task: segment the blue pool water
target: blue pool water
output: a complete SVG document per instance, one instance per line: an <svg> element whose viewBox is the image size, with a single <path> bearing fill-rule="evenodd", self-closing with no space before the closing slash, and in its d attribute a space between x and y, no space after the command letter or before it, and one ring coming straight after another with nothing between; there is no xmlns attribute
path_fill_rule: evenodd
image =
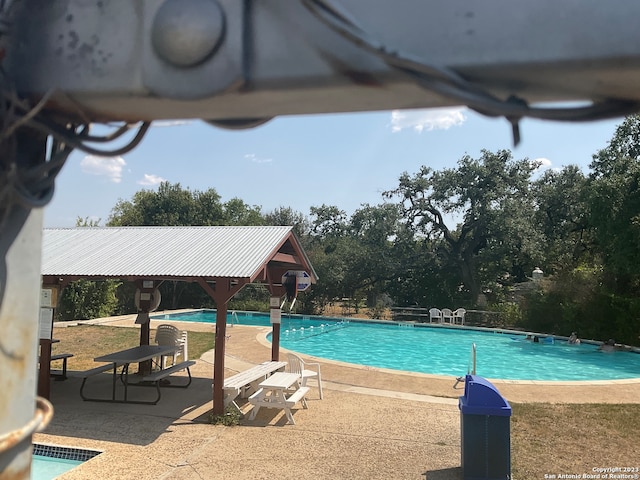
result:
<svg viewBox="0 0 640 480"><path fill-rule="evenodd" d="M40 455L32 455L31 476L31 480L52 480L70 470L83 463L82 461L48 457Z"/></svg>
<svg viewBox="0 0 640 480"><path fill-rule="evenodd" d="M100 454L99 451L45 444L33 444L33 451L31 467L31 480L52 480L76 467L82 463Z"/></svg>
<svg viewBox="0 0 640 480"><path fill-rule="evenodd" d="M281 346L287 349L319 357L351 363L384 368L443 375L459 376L468 372L471 347L475 343L477 350L477 374L492 379L571 381L640 378L640 354L625 352L602 353L592 344L569 345L564 341L557 340L553 344L525 342L524 335L426 325L407 326L394 323L373 323L291 315L283 315L281 329ZM237 312L236 316L229 312L228 321L245 325L269 326L269 314ZM204 310L187 314L173 314L153 318L215 323L215 311Z"/></svg>

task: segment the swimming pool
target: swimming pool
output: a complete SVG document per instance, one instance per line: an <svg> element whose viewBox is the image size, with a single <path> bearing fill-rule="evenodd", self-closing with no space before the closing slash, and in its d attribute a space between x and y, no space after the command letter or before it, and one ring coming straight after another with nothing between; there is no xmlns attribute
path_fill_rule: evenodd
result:
<svg viewBox="0 0 640 480"><path fill-rule="evenodd" d="M39 455L32 455L31 476L31 480L52 480L81 464L83 461L55 458Z"/></svg>
<svg viewBox="0 0 640 480"><path fill-rule="evenodd" d="M570 381L627 379L640 377L640 354L627 352L601 353L593 344L568 345L566 341L557 340L553 344L543 343L535 344L524 341L524 336L511 332L477 330L469 328L449 328L439 325L365 322L294 315L283 315L281 330L281 346L287 349L314 356L356 364L407 371L444 375L460 376L468 372L472 343L477 347L477 374L492 379ZM269 314L246 312L230 313L227 321L247 325L269 326ZM186 315L173 314L154 318L215 323L215 311L205 310Z"/></svg>
<svg viewBox="0 0 640 480"><path fill-rule="evenodd" d="M31 467L31 480L52 480L76 467L86 461L101 453L97 451L51 445L34 444Z"/></svg>

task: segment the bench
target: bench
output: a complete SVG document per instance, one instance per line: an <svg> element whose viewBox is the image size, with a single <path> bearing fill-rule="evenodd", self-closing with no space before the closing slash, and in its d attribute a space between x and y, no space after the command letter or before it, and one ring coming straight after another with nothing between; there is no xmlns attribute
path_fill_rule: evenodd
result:
<svg viewBox="0 0 640 480"><path fill-rule="evenodd" d="M190 360L175 364L168 368L159 370L143 377L142 382L145 383L153 383L157 390L157 398L153 404L157 403L160 399L161 395L160 384L161 380L165 379L174 373L182 370L186 370L188 375L188 382L183 385L177 385L167 384L162 386L176 388L186 388L192 383L192 378L189 367L195 365L196 361Z"/></svg>
<svg viewBox="0 0 640 480"><path fill-rule="evenodd" d="M94 400L94 399L86 397L83 392L87 379L92 376L114 369L114 365L111 363L106 364L102 365L87 370L81 371L73 371L69 372L69 376L75 377L82 378L82 382L80 390L80 395L83 400Z"/></svg>
<svg viewBox="0 0 640 480"><path fill-rule="evenodd" d="M268 376L273 373L286 367L287 363L285 362L270 361L254 366L249 369L234 375L225 379L223 388L224 392L224 406L226 407L231 403L238 411L242 411L234 400L240 395L245 396L251 392L255 392L258 388L258 384Z"/></svg>
<svg viewBox="0 0 640 480"><path fill-rule="evenodd" d="M67 379L67 359L73 357L74 355L70 353L62 353L56 354L51 356L50 361L51 362L62 360L62 371L56 370L51 370L50 375L58 380L63 380Z"/></svg>
<svg viewBox="0 0 640 480"><path fill-rule="evenodd" d="M303 408L307 408L306 400L305 395L310 391L310 387L299 387L293 394L286 398L286 404L288 408L294 407L297 402L302 401Z"/></svg>
<svg viewBox="0 0 640 480"><path fill-rule="evenodd" d="M295 422L291 410L300 400L304 409L308 408L305 396L310 391L310 387L299 387L290 395L282 399L282 395L266 395L264 389L260 388L253 394L249 397L249 401L254 407L249 419L253 420L261 407L272 408L279 408L285 411L285 414L289 422L295 426Z"/></svg>

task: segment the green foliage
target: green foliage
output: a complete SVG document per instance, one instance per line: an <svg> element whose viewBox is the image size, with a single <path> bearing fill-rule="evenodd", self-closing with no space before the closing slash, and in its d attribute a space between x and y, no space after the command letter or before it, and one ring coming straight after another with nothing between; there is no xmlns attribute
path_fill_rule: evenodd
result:
<svg viewBox="0 0 640 480"><path fill-rule="evenodd" d="M260 284L247 284L228 302L228 310L256 311L267 312L269 311L269 292L265 286Z"/></svg>
<svg viewBox="0 0 640 480"><path fill-rule="evenodd" d="M234 426L238 425L245 416L232 405L228 405L225 409L223 414L219 415L210 414L210 422L215 425Z"/></svg>
<svg viewBox="0 0 640 480"><path fill-rule="evenodd" d="M375 319L385 319L387 311L387 308L383 302L379 300L374 307L369 308L367 313L370 318Z"/></svg>
<svg viewBox="0 0 640 480"><path fill-rule="evenodd" d="M541 247L545 253L544 258L545 271L552 273L573 269L583 261L588 260L593 254L593 235L591 226L589 222L589 208L587 184L587 179L577 166L567 166L560 171L548 170L537 180L533 183L532 188L537 204L535 215L535 224L543 235Z"/></svg>
<svg viewBox="0 0 640 480"><path fill-rule="evenodd" d="M598 250L603 262L608 287L626 295L638 294L640 287L640 274L637 267L640 261L640 115L631 115L618 128L608 147L598 152L591 165L593 172L590 178L589 203L591 214L590 220L594 228Z"/></svg>
<svg viewBox="0 0 640 480"><path fill-rule="evenodd" d="M292 226L294 234L296 235L299 240L303 241L310 231L311 227L309 219L301 213L295 211L289 207L280 207L270 212L267 212L264 216L264 221L265 225L280 226Z"/></svg>
<svg viewBox="0 0 640 480"><path fill-rule="evenodd" d="M202 288L198 283L190 283L178 281L165 281L160 285L159 290L162 298L159 309L167 309L172 310L180 308L215 308L213 300L210 297Z"/></svg>
<svg viewBox="0 0 640 480"><path fill-rule="evenodd" d="M489 311L498 312L500 313L500 323L505 327L515 327L522 323L522 312L518 303L514 302L501 302L490 305L488 309Z"/></svg>
<svg viewBox="0 0 640 480"><path fill-rule="evenodd" d="M180 184L171 184L167 182L162 182L156 191L150 190L142 190L135 193L132 200L128 201L120 199L112 210L107 225L111 226L180 226L201 225L205 226L220 225L260 225L264 223L258 206L250 206L237 198L232 199L225 203L221 203L221 198L214 189L209 189L203 192L198 190L183 189Z"/></svg>
<svg viewBox="0 0 640 480"><path fill-rule="evenodd" d="M76 227L100 227L99 222L100 224L101 219L91 219L88 217L77 217L76 220Z"/></svg>
<svg viewBox="0 0 640 480"><path fill-rule="evenodd" d="M116 296L116 292L120 282L114 280L110 280L95 282L84 280L73 282L63 289L56 311L56 319L61 321L66 320L73 320L90 319L106 317L112 315L116 310L118 303Z"/></svg>
<svg viewBox="0 0 640 480"><path fill-rule="evenodd" d="M604 273L602 268L582 266L570 272L565 272L557 277L551 282L546 282L543 288L529 295L523 305L523 317L521 326L529 330L551 333L567 336L575 330L581 338L599 340L613 338L617 341L632 345L640 345L638 334L640 330L640 298L617 295L606 291L602 284Z"/></svg>
<svg viewBox="0 0 640 480"><path fill-rule="evenodd" d="M457 168L434 171L425 165L414 176L404 173L400 178L399 188L384 193L387 198L399 197L403 220L416 237L422 237L455 277L451 278L448 290L455 291L456 286L463 285L473 304L479 296L483 284L509 273L516 279L523 279L525 272L531 271L540 258L537 239L539 233L531 226L534 205L530 191L530 178L537 165L527 159L515 161L507 149L494 153L483 150L480 159L474 159L467 155L459 160ZM454 228L446 224L446 217L451 215L461 217L463 221Z"/></svg>

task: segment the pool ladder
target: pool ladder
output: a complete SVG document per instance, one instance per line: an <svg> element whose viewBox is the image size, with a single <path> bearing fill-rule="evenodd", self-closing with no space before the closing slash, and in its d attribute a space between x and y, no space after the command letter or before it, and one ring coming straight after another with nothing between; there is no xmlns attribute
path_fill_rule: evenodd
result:
<svg viewBox="0 0 640 480"><path fill-rule="evenodd" d="M239 324L239 321L238 316L235 310L231 312L231 318L229 324L232 328L234 324Z"/></svg>
<svg viewBox="0 0 640 480"><path fill-rule="evenodd" d="M476 354L477 348L474 342L471 347L471 351L468 365L467 374L476 375ZM456 382L452 388L457 388L458 383L464 382L465 378L463 377L457 377Z"/></svg>

